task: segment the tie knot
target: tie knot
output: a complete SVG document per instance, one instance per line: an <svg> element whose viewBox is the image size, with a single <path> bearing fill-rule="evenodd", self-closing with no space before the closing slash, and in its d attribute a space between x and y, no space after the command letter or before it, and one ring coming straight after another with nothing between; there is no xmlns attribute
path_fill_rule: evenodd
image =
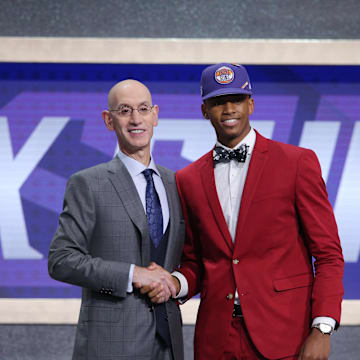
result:
<svg viewBox="0 0 360 360"><path fill-rule="evenodd" d="M153 169L146 169L141 173L143 173L146 180L148 183L149 181L152 182L153 180L153 179L152 175L154 171Z"/></svg>

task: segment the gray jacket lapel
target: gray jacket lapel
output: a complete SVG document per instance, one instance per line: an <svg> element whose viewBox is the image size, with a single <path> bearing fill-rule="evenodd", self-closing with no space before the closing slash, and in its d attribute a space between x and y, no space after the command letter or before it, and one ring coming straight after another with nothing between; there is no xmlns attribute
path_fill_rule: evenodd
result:
<svg viewBox="0 0 360 360"><path fill-rule="evenodd" d="M168 244L164 264L164 268L169 271L173 271L173 256L176 245L177 237L177 233L179 218L179 213L177 203L177 195L175 189L175 184L174 177L171 177L170 174L158 166L157 167L160 173L166 191L169 208L169 233Z"/></svg>
<svg viewBox="0 0 360 360"><path fill-rule="evenodd" d="M131 220L141 233L142 242L141 257L143 266L147 266L150 261L150 240L147 220L146 215L135 185L129 173L121 160L117 156L113 160L108 163L109 178L123 204L125 209Z"/></svg>

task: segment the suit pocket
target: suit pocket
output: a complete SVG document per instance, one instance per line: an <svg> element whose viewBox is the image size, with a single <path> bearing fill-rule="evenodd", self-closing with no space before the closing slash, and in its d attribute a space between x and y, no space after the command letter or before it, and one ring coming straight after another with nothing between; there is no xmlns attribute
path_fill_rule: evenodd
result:
<svg viewBox="0 0 360 360"><path fill-rule="evenodd" d="M274 198L287 198L287 192L283 190L282 191L278 191L267 194L261 194L256 196L252 201L252 203L255 203L264 201L269 200L274 201Z"/></svg>
<svg viewBox="0 0 360 360"><path fill-rule="evenodd" d="M285 278L279 279L274 280L273 283L274 288L277 292L289 290L298 288L311 286L313 282L313 274L311 273L302 273L304 274L300 274L293 276Z"/></svg>
<svg viewBox="0 0 360 360"><path fill-rule="evenodd" d="M122 310L119 308L102 307L94 306L86 306L81 309L80 318L81 322L98 322L111 323L115 323L119 321L121 312Z"/></svg>

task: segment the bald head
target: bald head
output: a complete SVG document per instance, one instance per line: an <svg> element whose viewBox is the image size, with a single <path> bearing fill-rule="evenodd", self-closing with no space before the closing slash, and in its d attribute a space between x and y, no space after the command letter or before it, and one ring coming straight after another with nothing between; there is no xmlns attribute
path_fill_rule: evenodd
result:
<svg viewBox="0 0 360 360"><path fill-rule="evenodd" d="M148 166L150 159L150 151L151 139L153 135L153 129L158 123L158 117L159 109L158 105L152 105L152 98L149 90L145 85L138 81L134 80L125 80L114 85L109 92L108 97L108 103L109 109L102 112L102 116L107 129L116 133L120 150L125 154Z"/></svg>
<svg viewBox="0 0 360 360"><path fill-rule="evenodd" d="M149 89L145 85L140 82L136 80L128 79L130 80L125 80L118 83L113 86L110 90L108 96L108 103L109 109L114 109L121 103L127 103L126 99L132 98L134 97L143 99L143 102L148 102L151 106L152 100L151 95Z"/></svg>

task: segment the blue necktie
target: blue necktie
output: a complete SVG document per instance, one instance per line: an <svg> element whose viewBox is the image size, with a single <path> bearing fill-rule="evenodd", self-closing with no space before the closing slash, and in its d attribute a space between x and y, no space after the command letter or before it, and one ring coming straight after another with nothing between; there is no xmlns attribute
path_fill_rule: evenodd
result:
<svg viewBox="0 0 360 360"><path fill-rule="evenodd" d="M145 169L143 173L147 182L146 191L146 212L149 228L150 233L150 237L152 241L155 248L159 248L158 247L163 236L163 219L161 206L158 194L157 194L152 176L154 171L151 169ZM156 321L156 330L159 335L164 341L168 347L171 346L171 342L166 310L165 303L157 304L154 309L155 313Z"/></svg>
<svg viewBox="0 0 360 360"><path fill-rule="evenodd" d="M152 174L153 174L153 169L145 169L143 173L147 182L146 191L146 212L149 228L150 233L150 237L155 247L159 247L158 246L163 235L163 219L161 206L160 202L159 197L156 191Z"/></svg>

